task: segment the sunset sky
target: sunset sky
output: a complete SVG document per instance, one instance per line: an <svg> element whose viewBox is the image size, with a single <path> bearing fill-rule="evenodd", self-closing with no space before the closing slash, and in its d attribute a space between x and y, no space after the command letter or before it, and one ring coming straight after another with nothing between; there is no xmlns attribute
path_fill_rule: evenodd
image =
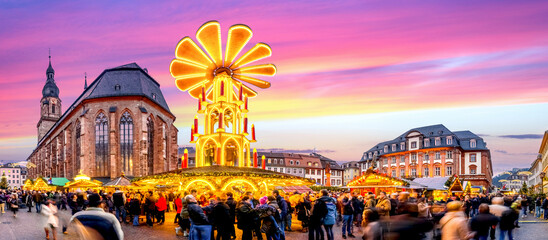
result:
<svg viewBox="0 0 548 240"><path fill-rule="evenodd" d="M250 101L250 121L256 124L258 142L251 147L298 152L308 152L315 148L321 153L341 162L359 160L363 152L379 142L392 139L411 128L440 123L454 131L469 130L483 137L491 150L495 173L513 167L528 167L536 157L543 134L548 128L548 1L263 1L237 1L0 1L0 161L24 161L36 145L36 125L39 119L39 103L48 65L48 48L52 48L52 63L64 110L83 92L85 71L90 83L105 69L134 62L147 70L160 84L171 110L177 118L175 125L179 128L179 145L187 145L191 122L196 110L195 101L175 87L169 68L177 42L186 35L195 39L196 30L206 21L217 20L221 23L224 43L227 29L233 24L244 23L255 32L247 48L258 42L268 43L273 48L273 56L260 63L274 63L278 69L277 75L269 80L273 85Z"/></svg>

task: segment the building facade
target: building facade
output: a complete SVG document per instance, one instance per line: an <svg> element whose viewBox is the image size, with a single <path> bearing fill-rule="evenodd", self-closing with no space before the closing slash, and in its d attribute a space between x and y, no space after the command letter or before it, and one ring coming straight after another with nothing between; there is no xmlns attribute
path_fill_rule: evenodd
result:
<svg viewBox="0 0 548 240"><path fill-rule="evenodd" d="M528 178L527 182L527 186L532 188L533 192L536 193L540 193L543 182L541 177L543 172L542 165L542 156L539 154L535 160L533 162L530 168L529 167L529 171L531 174Z"/></svg>
<svg viewBox="0 0 548 240"><path fill-rule="evenodd" d="M19 188L24 185L26 178L25 170L21 167L13 167L6 165L2 166L0 166L0 176L5 176L8 184L8 187L13 188Z"/></svg>
<svg viewBox="0 0 548 240"><path fill-rule="evenodd" d="M546 181L546 175L548 171L548 131L545 131L543 138L540 145L538 157L539 158L539 162L538 164L540 165L541 171L539 174L539 178L545 180L541 181L541 182L543 193L548 193L548 181Z"/></svg>
<svg viewBox="0 0 548 240"><path fill-rule="evenodd" d="M360 166L361 165L357 162L359 161L351 161L353 162L349 162L341 164L341 166L344 170L343 177L343 185L345 186L352 180L356 177L361 175Z"/></svg>
<svg viewBox="0 0 548 240"><path fill-rule="evenodd" d="M37 125L38 131L38 145L26 160L37 166L29 169L29 177L35 178L39 176L72 178L81 172L91 177L118 177L123 173L127 176L144 176L177 169L177 130L173 124L175 117L170 111L161 91L159 83L152 78L146 70L133 63L105 70L87 87L87 78L83 92L63 114L58 89L54 79L55 72L50 63L46 73L47 79L42 92L40 120Z"/></svg>
<svg viewBox="0 0 548 240"><path fill-rule="evenodd" d="M312 153L309 155L319 158L321 162L323 170L323 173L321 185L328 186L326 185L335 186L342 186L343 182L343 179L344 171L342 167L336 161L317 153ZM329 167L329 174L330 172L329 181L329 185L328 183L327 174L327 170Z"/></svg>
<svg viewBox="0 0 548 240"><path fill-rule="evenodd" d="M470 181L473 186L484 186L486 190L490 188L492 179L492 167L490 151L481 137L469 131L459 131L453 132L440 124L412 129L392 140L379 143L364 153L359 163L362 171L371 167L391 176L403 178L440 177L458 175L461 181Z"/></svg>

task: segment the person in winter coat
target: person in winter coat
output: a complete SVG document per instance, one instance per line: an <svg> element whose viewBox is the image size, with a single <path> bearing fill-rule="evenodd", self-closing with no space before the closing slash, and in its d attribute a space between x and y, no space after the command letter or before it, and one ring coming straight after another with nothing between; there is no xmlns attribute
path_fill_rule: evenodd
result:
<svg viewBox="0 0 548 240"><path fill-rule="evenodd" d="M391 208L391 204L390 200L388 200L385 192L380 192L376 207L378 210L380 216L390 217Z"/></svg>
<svg viewBox="0 0 548 240"><path fill-rule="evenodd" d="M46 235L46 239L49 239L49 233L50 229L51 229L53 240L57 240L56 228L58 228L58 219L56 215L57 213L57 209L55 205L50 201L47 201L41 209L41 214L45 215L44 228Z"/></svg>
<svg viewBox="0 0 548 240"><path fill-rule="evenodd" d="M11 210L12 210L14 218L15 217L17 217L17 213L19 208L20 201L16 193L13 193L9 201L9 205Z"/></svg>
<svg viewBox="0 0 548 240"><path fill-rule="evenodd" d="M273 190L272 194L275 199L276 202L279 207L280 211L280 220L278 223L281 229L280 238L281 240L285 240L285 223L287 219L288 211L288 204L285 200L280 194L278 190Z"/></svg>
<svg viewBox="0 0 548 240"><path fill-rule="evenodd" d="M180 228L181 226L181 231L183 231L183 236L188 236L188 232L190 229L190 222L188 208L188 202L185 196L187 195L187 192L184 192L183 196L181 199L181 209L179 223Z"/></svg>
<svg viewBox="0 0 548 240"><path fill-rule="evenodd" d="M33 197L33 201L34 201L37 213L40 213L43 201L43 197L40 191L39 191L35 193ZM2 212L3 214L3 210L2 208Z"/></svg>
<svg viewBox="0 0 548 240"><path fill-rule="evenodd" d="M125 195L119 188L115 188L115 192L112 196L112 200L114 209L115 209L115 215L117 219L121 219L121 223L122 222L126 223L126 211L125 207L126 199Z"/></svg>
<svg viewBox="0 0 548 240"><path fill-rule="evenodd" d="M535 203L535 216L536 218L540 218L542 212L541 208L542 210L542 199L540 196L536 198Z"/></svg>
<svg viewBox="0 0 548 240"><path fill-rule="evenodd" d="M235 228L234 227L236 215L236 206L237 204L233 197L233 195L231 192L227 192L226 194L227 198L226 203L228 206L229 207L230 219L229 218L230 223L229 230L232 238L236 238Z"/></svg>
<svg viewBox="0 0 548 240"><path fill-rule="evenodd" d="M441 230L442 234L442 240L463 240L472 239L473 235L469 228L466 218L462 209L462 202L458 201L452 201L446 204L447 212L445 215L440 221Z"/></svg>
<svg viewBox="0 0 548 240"><path fill-rule="evenodd" d="M345 196L342 201L343 215L342 235L343 239L346 239L346 233L348 233L348 236L353 238L356 237L352 234L351 229L354 211L354 206L352 205L352 201L347 197L349 196Z"/></svg>
<svg viewBox="0 0 548 240"><path fill-rule="evenodd" d="M192 226L190 234L191 239L206 240L210 240L211 238L212 227L207 218L202 208L198 204L196 199L193 195L189 195L185 197L188 204L189 219L190 219Z"/></svg>
<svg viewBox="0 0 548 240"><path fill-rule="evenodd" d="M231 236L230 225L232 225L232 221L230 219L230 207L226 203L226 196L222 196L217 198L217 203L213 209L213 217L216 221L215 222L215 228L217 229L217 233L216 240L231 240Z"/></svg>
<svg viewBox="0 0 548 240"><path fill-rule="evenodd" d="M276 214L279 216L279 212L276 208L278 204L268 204L268 197L265 196L259 199L260 205L254 209L262 222L261 228L261 232L266 234L268 240L274 239L275 240L280 240L279 226L277 224Z"/></svg>
<svg viewBox="0 0 548 240"><path fill-rule="evenodd" d="M153 225L153 218L155 214L156 210L156 202L153 195L152 196L152 192L149 192L145 198L145 203L144 205L146 217L146 222L151 228Z"/></svg>
<svg viewBox="0 0 548 240"><path fill-rule="evenodd" d="M328 195L328 191L322 188L321 192L322 196L316 201L320 202L324 202L327 212L323 219L322 224L325 230L327 238L327 240L334 240L333 227L333 226L336 222L336 216L337 212L336 207L337 201L333 198Z"/></svg>
<svg viewBox="0 0 548 240"><path fill-rule="evenodd" d="M511 205L510 209L507 210L503 212L501 217L500 218L500 231L499 240L504 240L506 235L507 237L508 235L508 239L513 240L513 233L512 235L513 230L516 226L515 223L519 218L519 203L516 202Z"/></svg>
<svg viewBox="0 0 548 240"><path fill-rule="evenodd" d="M31 192L27 192L24 199L25 199L25 203L28 208L28 211L26 212L33 212L31 211L32 209L33 203L32 198L32 194Z"/></svg>
<svg viewBox="0 0 548 240"><path fill-rule="evenodd" d="M177 236L182 228L182 219L180 214L182 209L182 200L179 193L175 197L174 201L174 205L176 212L175 219L174 223L178 223L179 225L180 226L175 228L176 232L176 234Z"/></svg>
<svg viewBox="0 0 548 240"><path fill-rule="evenodd" d="M298 201L297 206L296 204L295 208L297 212L297 218L302 224L302 232L307 232L309 226L308 225L309 218L311 206L310 202L303 196L304 197L299 198Z"/></svg>
<svg viewBox="0 0 548 240"><path fill-rule="evenodd" d="M4 214L5 212L5 202L9 199L6 199L5 195L3 191L4 190L0 190L0 205L1 213Z"/></svg>
<svg viewBox="0 0 548 240"><path fill-rule="evenodd" d="M165 212L167 208L167 203L166 199L162 193L159 193L159 197L157 203L156 201L157 213L157 221L159 224L163 224L165 221Z"/></svg>
<svg viewBox="0 0 548 240"><path fill-rule="evenodd" d="M485 204L481 204L479 207L479 213L471 219L470 224L470 229L476 233L475 239L480 240L487 240L489 237L489 231L497 226L499 219L495 216L489 213L489 205Z"/></svg>
<svg viewBox="0 0 548 240"><path fill-rule="evenodd" d="M253 236L252 232L255 228L255 223L256 215L256 211L252 208L250 196L244 196L238 204L236 208L237 223L237 227L242 230L242 240L252 240Z"/></svg>
<svg viewBox="0 0 548 240"><path fill-rule="evenodd" d="M544 213L544 220L548 220L548 195L547 195L542 204L542 208Z"/></svg>
<svg viewBox="0 0 548 240"><path fill-rule="evenodd" d="M310 227L308 236L309 236L308 240L323 240L324 238L322 227L323 223L323 220L327 214L328 211L325 202L322 201L318 199L316 199L312 207L310 216L309 221L309 227Z"/></svg>
<svg viewBox="0 0 548 240"><path fill-rule="evenodd" d="M138 192L136 195L135 193L129 203L129 209L130 219L133 218L133 226L139 226L139 215L141 214L140 201L141 196Z"/></svg>

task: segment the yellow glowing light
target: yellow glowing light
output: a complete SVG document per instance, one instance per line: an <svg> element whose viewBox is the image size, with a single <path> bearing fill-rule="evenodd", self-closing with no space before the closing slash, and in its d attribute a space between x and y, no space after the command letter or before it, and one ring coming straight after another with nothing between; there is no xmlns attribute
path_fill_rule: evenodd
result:
<svg viewBox="0 0 548 240"><path fill-rule="evenodd" d="M230 27L228 34L226 51L225 52L225 61L224 66L226 67L230 65L243 48L250 40L253 34L250 28L245 25L239 24Z"/></svg>
<svg viewBox="0 0 548 240"><path fill-rule="evenodd" d="M233 179L235 180L231 180L227 182L221 190L224 191L225 191L227 187L231 184L236 183L246 183L252 187L253 189L253 191L257 191L257 189L253 183L247 180L243 179Z"/></svg>
<svg viewBox="0 0 548 240"><path fill-rule="evenodd" d="M87 176L82 174L83 175L77 175L74 179L74 181L87 180L87 181L91 180L91 178Z"/></svg>
<svg viewBox="0 0 548 240"><path fill-rule="evenodd" d="M189 189L190 186L192 186L192 184L200 182L207 184L211 189L212 190L216 190L216 189L213 184L212 185L209 181L202 179L196 179L191 181L183 188L185 191Z"/></svg>

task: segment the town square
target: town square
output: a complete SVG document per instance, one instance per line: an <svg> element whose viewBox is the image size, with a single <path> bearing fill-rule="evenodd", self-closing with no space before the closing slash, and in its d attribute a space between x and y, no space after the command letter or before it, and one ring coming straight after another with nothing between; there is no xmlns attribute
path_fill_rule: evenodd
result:
<svg viewBox="0 0 548 240"><path fill-rule="evenodd" d="M99 1L23 1L0 1L0 62L2 66L0 153L0 239L137 239L242 240L425 239L542 239L548 235L548 30L548 3L541 1L436 2L432 1Z"/></svg>

